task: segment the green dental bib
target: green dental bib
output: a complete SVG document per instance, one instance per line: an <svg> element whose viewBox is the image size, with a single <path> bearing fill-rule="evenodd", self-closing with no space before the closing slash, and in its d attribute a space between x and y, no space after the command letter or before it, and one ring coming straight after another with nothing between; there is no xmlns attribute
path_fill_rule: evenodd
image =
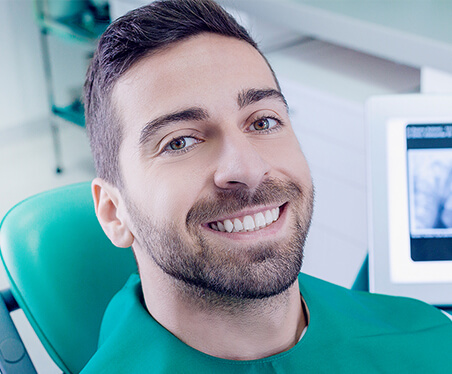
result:
<svg viewBox="0 0 452 374"><path fill-rule="evenodd" d="M209 356L186 345L164 328L150 316L144 306L139 275L133 274L123 289L112 300L105 314L101 331L99 349L82 372L83 374L146 373L260 373L421 373L452 373L452 322L436 308L415 300L352 291L303 274L299 275L300 289L310 314L310 321L306 333L298 344L288 351L264 359L249 361L232 361Z"/></svg>

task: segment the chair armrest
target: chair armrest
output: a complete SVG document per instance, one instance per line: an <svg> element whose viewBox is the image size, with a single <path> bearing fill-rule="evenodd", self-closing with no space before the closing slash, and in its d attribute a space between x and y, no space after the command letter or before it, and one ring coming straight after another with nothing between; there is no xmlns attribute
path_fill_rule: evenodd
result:
<svg viewBox="0 0 452 374"><path fill-rule="evenodd" d="M9 312L17 308L17 303L9 290L0 292L0 372L3 374L35 374L37 373L31 361L14 324Z"/></svg>

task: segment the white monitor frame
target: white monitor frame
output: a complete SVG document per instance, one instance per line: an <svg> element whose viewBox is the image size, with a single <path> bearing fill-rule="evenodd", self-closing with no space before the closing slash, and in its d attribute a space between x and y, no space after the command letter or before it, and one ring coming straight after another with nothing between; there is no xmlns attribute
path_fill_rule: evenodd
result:
<svg viewBox="0 0 452 374"><path fill-rule="evenodd" d="M452 261L447 260L435 261L413 261L411 257L409 215L407 165L406 125L445 124L452 124L452 95L432 95L410 94L373 97L366 104L366 120L368 139L368 191L369 231L369 286L371 292L382 293L393 295L413 297L438 306L452 305Z"/></svg>

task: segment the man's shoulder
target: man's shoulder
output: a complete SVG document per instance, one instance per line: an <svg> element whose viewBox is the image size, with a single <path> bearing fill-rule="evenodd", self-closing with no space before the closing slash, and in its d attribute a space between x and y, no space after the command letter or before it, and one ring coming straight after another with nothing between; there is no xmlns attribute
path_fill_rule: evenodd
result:
<svg viewBox="0 0 452 374"><path fill-rule="evenodd" d="M299 276L300 290L310 311L310 319L307 331L302 341L305 339L304 354L312 355L321 347L329 352L331 357L337 357L337 365L342 365L340 372L357 372L355 368L366 368L365 372L440 373L452 373L452 361L450 357L450 348L452 344L452 322L439 310L432 306L418 300L351 290L303 274Z"/></svg>
<svg viewBox="0 0 452 374"><path fill-rule="evenodd" d="M312 304L317 313L328 313L330 319L338 318L343 321L348 321L355 326L360 326L360 329L368 329L370 334L373 330L380 334L384 332L388 333L413 332L422 330L448 327L448 334L452 336L452 321L438 309L424 302L411 298L378 294L348 289L305 274L299 274L300 291L308 306Z"/></svg>

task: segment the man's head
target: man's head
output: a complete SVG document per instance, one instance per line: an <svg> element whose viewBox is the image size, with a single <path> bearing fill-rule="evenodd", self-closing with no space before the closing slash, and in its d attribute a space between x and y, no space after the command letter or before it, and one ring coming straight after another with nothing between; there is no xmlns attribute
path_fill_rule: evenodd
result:
<svg viewBox="0 0 452 374"><path fill-rule="evenodd" d="M103 228L112 241L119 246L133 246L142 277L159 271L179 284L211 291L220 295L239 298L261 298L284 292L295 280L302 262L303 247L312 214L312 186L309 170L291 126L286 103L271 69L252 41L211 31L202 31L151 52L146 52L119 75L109 88L108 101L121 134L117 155L118 173L121 179L120 186L99 172L101 178L94 181L93 188L97 214ZM209 1L178 1L168 3L177 10L191 3L206 9L213 4ZM95 69L91 68L88 92L99 90ZM198 12L190 12L183 17L200 18ZM134 14L144 18L149 10L143 9ZM100 131L109 132L108 125L98 124ZM155 35L143 31L145 39L155 39ZM131 25L116 26L124 33ZM169 21L176 28L178 20L173 17ZM217 22L231 22L224 15ZM108 30L105 38L112 38Z"/></svg>

